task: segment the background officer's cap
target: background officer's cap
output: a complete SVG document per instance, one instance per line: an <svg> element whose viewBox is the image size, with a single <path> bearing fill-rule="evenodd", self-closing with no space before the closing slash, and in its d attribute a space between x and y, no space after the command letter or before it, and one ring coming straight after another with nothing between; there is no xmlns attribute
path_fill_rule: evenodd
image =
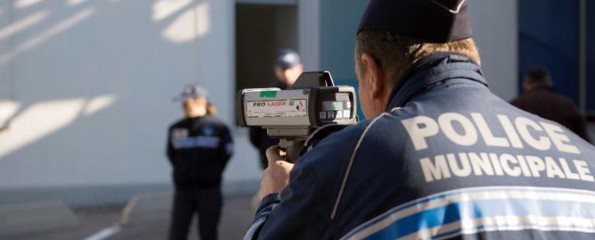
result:
<svg viewBox="0 0 595 240"><path fill-rule="evenodd" d="M471 37L472 33L467 7L468 0L371 0L361 20L358 32L365 29L380 30L385 30L412 37L434 43L443 43L460 40Z"/></svg>
<svg viewBox="0 0 595 240"><path fill-rule="evenodd" d="M301 63L301 60L299 55L296 51L289 49L281 49L277 54L276 62L276 66L277 66L283 69L291 68Z"/></svg>
<svg viewBox="0 0 595 240"><path fill-rule="evenodd" d="M192 99L196 98L205 97L205 99L208 95L208 91L204 88L199 85L195 84L190 84L185 86L179 96L174 97L173 101L184 101L188 99Z"/></svg>

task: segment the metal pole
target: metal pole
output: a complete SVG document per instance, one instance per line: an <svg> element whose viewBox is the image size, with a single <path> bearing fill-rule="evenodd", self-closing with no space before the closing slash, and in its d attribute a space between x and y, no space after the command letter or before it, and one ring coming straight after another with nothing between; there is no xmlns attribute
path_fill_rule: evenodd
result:
<svg viewBox="0 0 595 240"><path fill-rule="evenodd" d="M200 67L200 47L199 45L200 43L198 35L198 28L197 30L198 24L197 25L198 18L198 5L197 1L193 1L192 7L193 19L193 25L192 23L193 31L193 41L192 39L194 49L195 63L193 67L193 80L196 84L200 84L200 79L199 75L201 74Z"/></svg>
<svg viewBox="0 0 595 240"><path fill-rule="evenodd" d="M579 0L579 109L584 116L586 114L587 90L586 92L587 86L587 0Z"/></svg>

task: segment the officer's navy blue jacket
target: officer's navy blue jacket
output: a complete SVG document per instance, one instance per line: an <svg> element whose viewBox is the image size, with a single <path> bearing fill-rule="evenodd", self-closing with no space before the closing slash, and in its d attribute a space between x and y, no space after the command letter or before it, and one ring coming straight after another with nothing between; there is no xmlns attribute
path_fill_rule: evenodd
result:
<svg viewBox="0 0 595 240"><path fill-rule="evenodd" d="M167 154L169 160L173 168L173 179L175 184L176 190L194 190L203 188L220 186L222 173L233 152L233 142L229 130L224 123L214 117L208 116L189 118L185 118L176 122L170 126L168 131Z"/></svg>
<svg viewBox="0 0 595 240"><path fill-rule="evenodd" d="M265 198L247 235L246 239L430 239L459 238L468 239L595 239L595 148L560 125L517 109L490 92L479 67L460 55L437 54L424 59L411 73L407 74L405 83L394 91L386 113L332 134L321 141L301 157L291 173L289 185L279 194L271 194Z"/></svg>

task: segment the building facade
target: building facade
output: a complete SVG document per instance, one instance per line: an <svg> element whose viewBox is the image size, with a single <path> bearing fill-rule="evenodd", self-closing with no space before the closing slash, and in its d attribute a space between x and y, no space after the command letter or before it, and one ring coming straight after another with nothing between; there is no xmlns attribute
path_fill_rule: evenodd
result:
<svg viewBox="0 0 595 240"><path fill-rule="evenodd" d="M243 87L263 87L271 82L273 58L279 48L295 48L301 53L306 70L330 70L339 84L356 84L353 69L354 38L358 22L367 2L359 0L135 0L0 0L0 128L0 204L46 200L61 200L73 205L119 202L125 201L135 193L170 189L170 167L164 155L167 125L182 116L181 107L171 99L185 84L195 82L209 88L211 100L218 108L219 116L231 127L236 144L236 152L225 173L225 191L231 193L256 191L260 176L256 150L248 143L247 130L235 126L235 92ZM519 5L516 0L475 0L470 3L475 38L481 51L483 68L493 91L506 101L517 95L519 76Z"/></svg>

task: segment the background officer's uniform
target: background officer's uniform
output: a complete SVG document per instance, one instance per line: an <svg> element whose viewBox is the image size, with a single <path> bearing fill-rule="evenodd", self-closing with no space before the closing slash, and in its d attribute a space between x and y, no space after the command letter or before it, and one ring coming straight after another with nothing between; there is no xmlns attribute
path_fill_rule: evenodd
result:
<svg viewBox="0 0 595 240"><path fill-rule="evenodd" d="M289 184L282 193L266 195L246 238L251 239L441 239L452 238L475 239L595 239L595 148L558 124L517 109L491 93L479 67L464 55L446 53L434 53L419 61L403 78L404 84L392 91L386 113L330 135L301 157L290 174ZM369 7L367 16L387 17L383 11L397 15L404 10L390 9L393 3L398 7L404 7L394 0L372 0L370 6L381 2L385 3L379 14ZM431 0L410 0L405 2L411 5L421 2L432 5Z"/></svg>
<svg viewBox="0 0 595 240"><path fill-rule="evenodd" d="M555 93L552 88L542 87L528 92L514 99L511 104L525 111L535 114L539 116L559 123L566 127L587 141L591 141L587 130L587 126L585 120L578 110L573 101L570 99Z"/></svg>
<svg viewBox="0 0 595 240"><path fill-rule="evenodd" d="M233 148L233 142L228 128L219 120L212 116L206 115L201 117L183 119L170 126L168 132L167 155L173 168L173 178L175 186L174 207L172 214L172 223L170 231L170 239L186 239L188 234L189 226L195 213L197 213L201 240L217 239L217 228L220 218L222 204L221 183L223 171L232 154Z"/></svg>

